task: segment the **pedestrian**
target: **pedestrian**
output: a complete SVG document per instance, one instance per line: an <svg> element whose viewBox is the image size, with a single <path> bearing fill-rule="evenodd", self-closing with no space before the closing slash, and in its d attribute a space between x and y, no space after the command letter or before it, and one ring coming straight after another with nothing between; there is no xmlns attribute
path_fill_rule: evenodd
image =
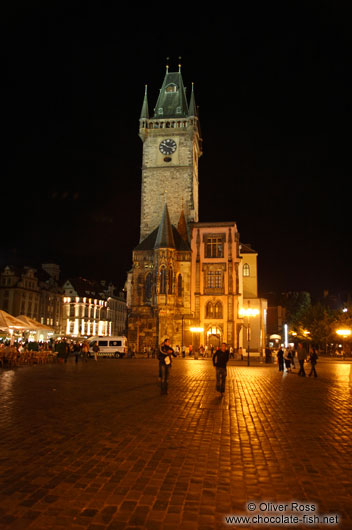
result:
<svg viewBox="0 0 352 530"><path fill-rule="evenodd" d="M279 371L284 371L284 353L281 347L280 348L278 352L277 351L277 356L279 368Z"/></svg>
<svg viewBox="0 0 352 530"><path fill-rule="evenodd" d="M84 341L83 345L82 346L82 350L83 360L86 362L88 362L89 346L89 345L88 341Z"/></svg>
<svg viewBox="0 0 352 530"><path fill-rule="evenodd" d="M291 372L291 359L289 351L286 348L283 355L286 370L287 372Z"/></svg>
<svg viewBox="0 0 352 530"><path fill-rule="evenodd" d="M159 351L158 360L159 358L159 372L161 387L161 394L168 394L168 381L169 373L171 365L171 355L176 357L175 351L171 348L169 339L167 337L161 345Z"/></svg>
<svg viewBox="0 0 352 530"><path fill-rule="evenodd" d="M293 369L295 369L295 355L296 353L294 348L293 347L290 351L291 359L291 364Z"/></svg>
<svg viewBox="0 0 352 530"><path fill-rule="evenodd" d="M66 364L69 357L70 353L70 344L65 341L67 340L64 340L64 361Z"/></svg>
<svg viewBox="0 0 352 530"><path fill-rule="evenodd" d="M94 356L94 360L97 361L98 359L98 354L100 350L98 343L98 341L96 341L93 347Z"/></svg>
<svg viewBox="0 0 352 530"><path fill-rule="evenodd" d="M75 363L78 363L78 360L81 353L81 346L79 342L80 341L77 341L74 346Z"/></svg>
<svg viewBox="0 0 352 530"><path fill-rule="evenodd" d="M297 355L300 367L300 369L298 373L299 376L305 377L304 363L306 359L307 355L306 349L304 344L300 343L298 344Z"/></svg>
<svg viewBox="0 0 352 530"><path fill-rule="evenodd" d="M309 360L311 364L311 370L309 374L309 378L310 377L313 375L315 376L313 377L317 377L317 373L315 367L317 362L318 356L314 348L311 354L310 353L310 358Z"/></svg>
<svg viewBox="0 0 352 530"><path fill-rule="evenodd" d="M213 361L213 365L216 369L216 389L220 394L221 399L225 391L225 387L227 372L227 363L229 359L229 352L227 348L227 344L222 342L221 349L217 349L213 356L212 361Z"/></svg>
<svg viewBox="0 0 352 530"><path fill-rule="evenodd" d="M234 350L232 346L231 346L229 350L230 358L233 358L234 360Z"/></svg>

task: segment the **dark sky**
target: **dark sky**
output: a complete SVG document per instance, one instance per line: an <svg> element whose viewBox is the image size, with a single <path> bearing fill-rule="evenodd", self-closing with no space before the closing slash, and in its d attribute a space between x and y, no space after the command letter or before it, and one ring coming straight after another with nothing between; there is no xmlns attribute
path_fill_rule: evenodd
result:
<svg viewBox="0 0 352 530"><path fill-rule="evenodd" d="M123 13L117 8L63 8L62 4L33 2L31 8L15 3L2 15L3 92L3 151L1 264L16 261L37 262L56 261L66 274L115 280L122 287L139 234L142 143L138 136L138 122L146 83L149 88L149 105L152 110L164 77L166 57L170 57L170 71L176 70L181 55L183 79L189 90L194 81L204 143L204 154L200 161L200 221L237 221L243 243L250 242L259 254L260 291L307 290L317 294L324 289L352 291L350 232L351 129L351 33L348 13L331 2L301 2L283 2L281 8L252 3L219 16L211 8L196 12L175 4L148 10L135 5Z"/></svg>

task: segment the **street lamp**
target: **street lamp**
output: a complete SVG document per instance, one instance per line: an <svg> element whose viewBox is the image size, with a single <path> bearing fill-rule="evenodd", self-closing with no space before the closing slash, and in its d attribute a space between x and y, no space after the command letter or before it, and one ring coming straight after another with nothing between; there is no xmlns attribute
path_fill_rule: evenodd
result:
<svg viewBox="0 0 352 530"><path fill-rule="evenodd" d="M248 347L247 362L248 367L250 363L249 359L250 353L250 319L251 317L255 317L259 315L259 311L258 309L254 309L247 307L249 308L243 308L239 310L239 315L242 317L247 317L247 345Z"/></svg>
<svg viewBox="0 0 352 530"><path fill-rule="evenodd" d="M343 349L343 359L344 357L344 339L345 339L350 336L352 332L351 329L338 329L337 331L336 329L336 334L342 337Z"/></svg>

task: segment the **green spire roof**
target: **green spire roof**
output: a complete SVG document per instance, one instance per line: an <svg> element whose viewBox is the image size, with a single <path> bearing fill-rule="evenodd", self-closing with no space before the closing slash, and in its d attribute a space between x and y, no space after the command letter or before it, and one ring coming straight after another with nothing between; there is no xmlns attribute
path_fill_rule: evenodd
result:
<svg viewBox="0 0 352 530"><path fill-rule="evenodd" d="M172 227L166 201L165 203L161 220L158 230L157 236L155 242L154 249L162 248L175 248L175 244Z"/></svg>
<svg viewBox="0 0 352 530"><path fill-rule="evenodd" d="M143 103L141 112L140 119L149 119L148 101L147 96L147 84L145 87L145 91Z"/></svg>
<svg viewBox="0 0 352 530"><path fill-rule="evenodd" d="M192 82L192 89L190 102L189 109L189 116L197 116L197 111L195 101L194 90L194 86Z"/></svg>
<svg viewBox="0 0 352 530"><path fill-rule="evenodd" d="M181 71L177 72L169 72L167 70L154 111L154 118L167 118L188 117L188 108L185 90L181 73Z"/></svg>

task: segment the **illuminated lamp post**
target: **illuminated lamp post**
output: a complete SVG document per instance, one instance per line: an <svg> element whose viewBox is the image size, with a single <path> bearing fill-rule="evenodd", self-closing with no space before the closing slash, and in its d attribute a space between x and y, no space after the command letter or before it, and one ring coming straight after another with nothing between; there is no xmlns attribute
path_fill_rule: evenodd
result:
<svg viewBox="0 0 352 530"><path fill-rule="evenodd" d="M250 354L250 319L251 317L255 317L259 315L259 311L258 309L254 309L247 307L249 308L243 308L239 310L239 315L242 317L247 317L247 345L248 349L247 358L247 366L251 365L250 364L250 358L249 360Z"/></svg>
<svg viewBox="0 0 352 530"><path fill-rule="evenodd" d="M347 337L351 336L352 331L349 329L338 329L337 331L336 329L336 334L342 338L343 356L344 358L344 341Z"/></svg>

